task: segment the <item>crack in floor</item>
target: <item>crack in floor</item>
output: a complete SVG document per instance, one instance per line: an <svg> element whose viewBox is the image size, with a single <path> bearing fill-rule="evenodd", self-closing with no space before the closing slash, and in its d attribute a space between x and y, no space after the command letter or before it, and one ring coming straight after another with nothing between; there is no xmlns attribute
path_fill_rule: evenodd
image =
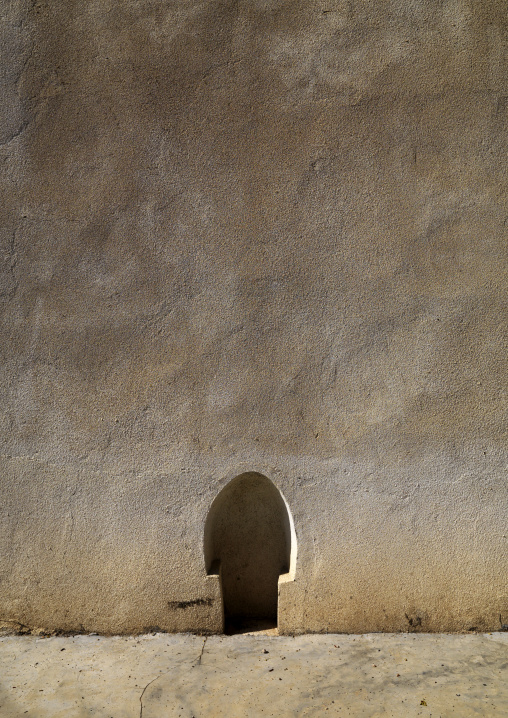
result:
<svg viewBox="0 0 508 718"><path fill-rule="evenodd" d="M143 697L146 691L150 685L151 685L162 676L167 674L163 673L158 675L153 679L147 683L142 692L140 696L140 711L139 718L142 718L143 710Z"/></svg>
<svg viewBox="0 0 508 718"><path fill-rule="evenodd" d="M140 703L140 711L139 718L142 718L143 714L143 698L145 693L148 688L160 678L170 673L170 670L165 672L161 673L151 680L146 684L142 691L139 699ZM204 638L200 653L196 662L192 667L194 667L201 664L202 659L208 636Z"/></svg>
<svg viewBox="0 0 508 718"><path fill-rule="evenodd" d="M197 663L194 665L201 665L201 663L205 647L206 642L208 637L204 637L203 645L202 645L200 654L198 658Z"/></svg>

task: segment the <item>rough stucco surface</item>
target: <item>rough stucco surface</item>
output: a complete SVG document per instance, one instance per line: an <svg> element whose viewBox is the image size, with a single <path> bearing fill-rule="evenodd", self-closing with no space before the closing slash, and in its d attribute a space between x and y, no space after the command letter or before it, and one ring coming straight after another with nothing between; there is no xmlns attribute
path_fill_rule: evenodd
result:
<svg viewBox="0 0 508 718"><path fill-rule="evenodd" d="M280 588L280 631L370 631L495 629L508 620L507 468L507 233L508 21L505 0L332 0L206 0L13 0L1 3L1 171L0 618L5 622L50 630L140 631L154 625L164 630L216 631L219 595L212 595L203 559L203 535L208 507L227 482L243 472L256 471L273 480L292 511L298 542L296 579Z"/></svg>

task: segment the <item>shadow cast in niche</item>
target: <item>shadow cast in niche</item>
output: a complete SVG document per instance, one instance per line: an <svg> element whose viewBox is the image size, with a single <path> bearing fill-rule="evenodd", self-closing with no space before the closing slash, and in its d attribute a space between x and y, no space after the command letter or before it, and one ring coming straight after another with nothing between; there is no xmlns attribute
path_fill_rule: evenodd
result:
<svg viewBox="0 0 508 718"><path fill-rule="evenodd" d="M228 483L213 501L206 520L204 543L205 564L208 576L217 576L220 583L223 606L223 628L230 633L277 627L279 583L294 580L296 560L296 535L290 510L282 494L266 476L255 472L248 472L238 476Z"/></svg>

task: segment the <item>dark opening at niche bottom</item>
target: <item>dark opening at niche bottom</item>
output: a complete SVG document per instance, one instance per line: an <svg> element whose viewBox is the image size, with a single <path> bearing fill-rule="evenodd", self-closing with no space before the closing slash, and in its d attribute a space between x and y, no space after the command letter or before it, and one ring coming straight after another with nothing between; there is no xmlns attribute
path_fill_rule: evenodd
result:
<svg viewBox="0 0 508 718"><path fill-rule="evenodd" d="M225 631L226 635L234 635L260 632L264 633L268 632L276 634L277 630L277 622L276 618L270 619L257 619L242 617L226 617L225 626Z"/></svg>

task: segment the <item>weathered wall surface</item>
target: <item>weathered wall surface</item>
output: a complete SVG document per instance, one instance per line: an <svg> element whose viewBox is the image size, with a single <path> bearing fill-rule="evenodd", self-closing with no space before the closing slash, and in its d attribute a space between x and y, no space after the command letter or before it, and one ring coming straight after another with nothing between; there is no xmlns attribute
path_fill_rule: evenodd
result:
<svg viewBox="0 0 508 718"><path fill-rule="evenodd" d="M508 21L505 0L220 0L11 0L0 5L2 25L0 355L0 620L49 629L130 632L154 626L169 630L213 630L218 616L204 566L203 535L207 511L220 489L241 472L258 471L276 483L292 510L298 542L296 580L283 586L279 609L281 631L457 630L499 628L499 614L508 623L507 466L507 233Z"/></svg>

